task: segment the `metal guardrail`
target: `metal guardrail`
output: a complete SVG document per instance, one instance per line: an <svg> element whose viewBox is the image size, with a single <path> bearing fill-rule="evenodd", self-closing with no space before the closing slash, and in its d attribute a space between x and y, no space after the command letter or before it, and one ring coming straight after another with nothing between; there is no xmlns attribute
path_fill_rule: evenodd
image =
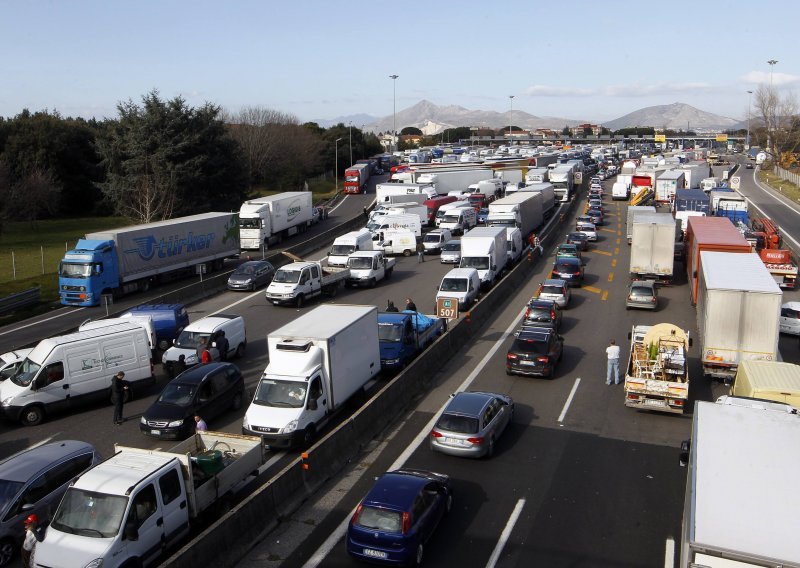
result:
<svg viewBox="0 0 800 568"><path fill-rule="evenodd" d="M0 299L0 315L2 315L27 306L39 303L41 294L41 287L35 287Z"/></svg>

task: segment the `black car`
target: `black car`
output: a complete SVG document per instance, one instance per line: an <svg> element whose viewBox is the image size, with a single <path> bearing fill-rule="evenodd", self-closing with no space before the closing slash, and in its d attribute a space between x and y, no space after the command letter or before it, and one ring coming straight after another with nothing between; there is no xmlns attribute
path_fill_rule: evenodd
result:
<svg viewBox="0 0 800 568"><path fill-rule="evenodd" d="M182 440L192 435L195 430L194 416L199 415L206 421L212 419L230 409L238 410L242 405L244 398L244 381L241 373L237 367L230 363L208 363L195 366L185 371L169 382L156 400L143 414L140 420L141 433L158 438Z"/></svg>
<svg viewBox="0 0 800 568"><path fill-rule="evenodd" d="M575 257L557 256L551 274L551 278L565 280L570 286L580 286L583 281L583 271L580 259Z"/></svg>
<svg viewBox="0 0 800 568"><path fill-rule="evenodd" d="M523 324L551 328L558 332L562 321L562 309L552 300L531 299L527 305L525 313L523 317Z"/></svg>
<svg viewBox="0 0 800 568"><path fill-rule="evenodd" d="M269 261L261 260L243 262L231 275L228 280L227 284L228 290L243 290L252 291L262 286L266 286L270 284L275 273L275 269Z"/></svg>
<svg viewBox="0 0 800 568"><path fill-rule="evenodd" d="M585 233L576 232L572 232L567 235L566 242L568 244L575 244L579 250L584 251L588 250L588 238Z"/></svg>
<svg viewBox="0 0 800 568"><path fill-rule="evenodd" d="M551 328L523 326L515 333L516 337L507 353L506 368L506 374L510 375L514 374L535 376L552 377L557 362L561 359L563 351L563 337L559 336L556 331Z"/></svg>

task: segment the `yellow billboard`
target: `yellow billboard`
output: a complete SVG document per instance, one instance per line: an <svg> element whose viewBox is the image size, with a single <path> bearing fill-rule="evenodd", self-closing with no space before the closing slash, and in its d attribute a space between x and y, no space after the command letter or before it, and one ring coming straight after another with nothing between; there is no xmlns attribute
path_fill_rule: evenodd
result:
<svg viewBox="0 0 800 568"><path fill-rule="evenodd" d="M728 135L726 134L717 134L716 137L716 141L719 142L727 142L728 140Z"/></svg>
<svg viewBox="0 0 800 568"><path fill-rule="evenodd" d="M664 134L655 134L654 137L654 141L657 142L662 142L660 143L666 142L666 135Z"/></svg>

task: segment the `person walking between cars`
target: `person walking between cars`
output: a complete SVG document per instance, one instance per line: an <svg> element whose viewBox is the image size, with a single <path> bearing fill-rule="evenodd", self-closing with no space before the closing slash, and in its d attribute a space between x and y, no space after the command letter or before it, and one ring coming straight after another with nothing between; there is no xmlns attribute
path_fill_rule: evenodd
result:
<svg viewBox="0 0 800 568"><path fill-rule="evenodd" d="M540 240L536 234L533 232L529 238L529 242L532 248L536 248L542 257L544 253Z"/></svg>
<svg viewBox="0 0 800 568"><path fill-rule="evenodd" d="M194 418L196 425L196 432L202 432L207 431L207 425L200 415L195 415Z"/></svg>
<svg viewBox="0 0 800 568"><path fill-rule="evenodd" d="M620 347L615 344L615 340L613 338L606 349L607 357L607 370L606 385L612 385L612 373L614 378L614 384L620 384L619 371L619 367Z"/></svg>
<svg viewBox="0 0 800 568"><path fill-rule="evenodd" d="M113 377L111 386L112 400L114 404L114 411L113 420L116 425L120 425L124 422L123 413L123 408L126 391L129 391L129 383L124 380L125 374L124 372L120 371Z"/></svg>
<svg viewBox="0 0 800 568"><path fill-rule="evenodd" d="M22 568L33 568L34 564L34 553L37 542L41 542L43 538L38 528L38 516L35 514L30 514L24 521L25 534L22 546L21 552Z"/></svg>
<svg viewBox="0 0 800 568"><path fill-rule="evenodd" d="M424 244L422 242L418 242L420 243L417 243L416 250L418 259L418 263L423 262L424 262L424 258L425 250Z"/></svg>
<svg viewBox="0 0 800 568"><path fill-rule="evenodd" d="M399 312L398 308L394 305L393 301L389 300L387 302L387 306L385 310L387 312Z"/></svg>
<svg viewBox="0 0 800 568"><path fill-rule="evenodd" d="M414 312L418 311L416 305L411 298L407 298L406 301L407 302L405 308L405 310L416 311Z"/></svg>

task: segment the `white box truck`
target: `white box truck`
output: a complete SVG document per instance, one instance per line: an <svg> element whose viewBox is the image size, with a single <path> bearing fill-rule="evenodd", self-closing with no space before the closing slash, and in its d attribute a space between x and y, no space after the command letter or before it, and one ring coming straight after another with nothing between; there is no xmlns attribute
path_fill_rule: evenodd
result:
<svg viewBox="0 0 800 568"><path fill-rule="evenodd" d="M633 225L630 260L630 278L635 279L651 279L663 283L671 282L673 274L675 247L678 231L675 220L669 213L640 213L635 216Z"/></svg>
<svg viewBox="0 0 800 568"><path fill-rule="evenodd" d="M671 203L674 199L676 191L680 189L685 189L685 173L681 170L667 170L662 173L656 178L655 187L655 201L663 203Z"/></svg>
<svg viewBox="0 0 800 568"><path fill-rule="evenodd" d="M549 172L548 168L544 167L536 167L528 170L525 179L527 184L544 183L549 182Z"/></svg>
<svg viewBox="0 0 800 568"><path fill-rule="evenodd" d="M377 217L366 226L366 229L373 234L373 240L379 240L379 235L390 231L407 230L413 232L417 238L422 236L422 225L419 215L413 214L393 214L391 215L385 215Z"/></svg>
<svg viewBox="0 0 800 568"><path fill-rule="evenodd" d="M734 379L739 363L745 360L778 360L779 327L782 292L756 253L732 253L701 251L701 273L697 301L698 328L702 343L701 359L704 375L728 381Z"/></svg>
<svg viewBox="0 0 800 568"><path fill-rule="evenodd" d="M108 568L156 565L163 551L176 548L189 533L191 521L207 512L209 518L215 520L229 511L237 489L265 462L265 450L260 438L220 432L200 432L166 451L140 449L115 445L113 456L90 469L72 481L47 529L46 538L35 546L35 562L38 567L76 567L101 566Z"/></svg>
<svg viewBox="0 0 800 568"><path fill-rule="evenodd" d="M656 210L654 206L633 206L629 205L627 209L626 226L628 244L631 244L634 221L636 216L642 213L656 213Z"/></svg>
<svg viewBox="0 0 800 568"><path fill-rule="evenodd" d="M507 240L505 227L498 226L494 227L476 227L465 234L461 239L461 258L459 268L473 268L477 270L483 288L492 286L504 269L507 261Z"/></svg>
<svg viewBox="0 0 800 568"><path fill-rule="evenodd" d="M416 183L423 184L432 184L435 189L437 194L444 195L454 191L465 192L470 185L492 177L492 170L483 166L483 168L459 169L448 171L439 171L433 172L429 171L417 172L416 175L412 174L412 178Z"/></svg>
<svg viewBox="0 0 800 568"><path fill-rule="evenodd" d="M553 185L547 182L541 183L536 182L523 186L518 190L521 192L535 192L541 194L542 198L542 212L544 219L548 219L554 212L556 206L555 193Z"/></svg>
<svg viewBox="0 0 800 568"><path fill-rule="evenodd" d="M352 231L336 238L333 243L327 257L327 262L329 266L335 266L342 267L346 266L349 256L355 252L373 250L373 235L368 229L363 229L358 231Z"/></svg>
<svg viewBox="0 0 800 568"><path fill-rule="evenodd" d="M261 436L269 448L287 448L310 444L319 430L336 411L351 397L360 391L381 369L378 329L377 308L372 306L325 304L303 315L268 335L269 363L257 385L253 400L245 415L242 430L245 434Z"/></svg>
<svg viewBox="0 0 800 568"><path fill-rule="evenodd" d="M800 468L800 417L791 406L774 403L761 403L740 399L730 402L731 397L723 397L716 403L698 401L695 405L691 438L689 443L687 482L685 494L679 567L683 568L700 567L718 568L787 567L800 566L800 541L797 537L797 512L800 508L800 494L797 490L797 472ZM730 404L720 403L726 398Z"/></svg>
<svg viewBox="0 0 800 568"><path fill-rule="evenodd" d="M239 227L241 248L247 250L259 250L273 244L281 242L283 238L287 238L305 230L311 222L313 209L313 199L311 191L297 191L295 192L285 192L270 196L246 201L241 205L239 216Z"/></svg>
<svg viewBox="0 0 800 568"><path fill-rule="evenodd" d="M382 203L388 200L389 197L393 195L416 194L427 195L426 200L437 196L437 192L433 186L429 184L399 183L382 183L376 185L376 203Z"/></svg>
<svg viewBox="0 0 800 568"><path fill-rule="evenodd" d="M527 238L532 232L542 224L543 220L542 194L535 192L521 191L489 203L488 209L487 226L492 227L517 227L522 234L523 238Z"/></svg>
<svg viewBox="0 0 800 568"><path fill-rule="evenodd" d="M563 203L570 200L574 192L574 181L575 165L560 164L550 171L550 181L554 188L556 200Z"/></svg>

